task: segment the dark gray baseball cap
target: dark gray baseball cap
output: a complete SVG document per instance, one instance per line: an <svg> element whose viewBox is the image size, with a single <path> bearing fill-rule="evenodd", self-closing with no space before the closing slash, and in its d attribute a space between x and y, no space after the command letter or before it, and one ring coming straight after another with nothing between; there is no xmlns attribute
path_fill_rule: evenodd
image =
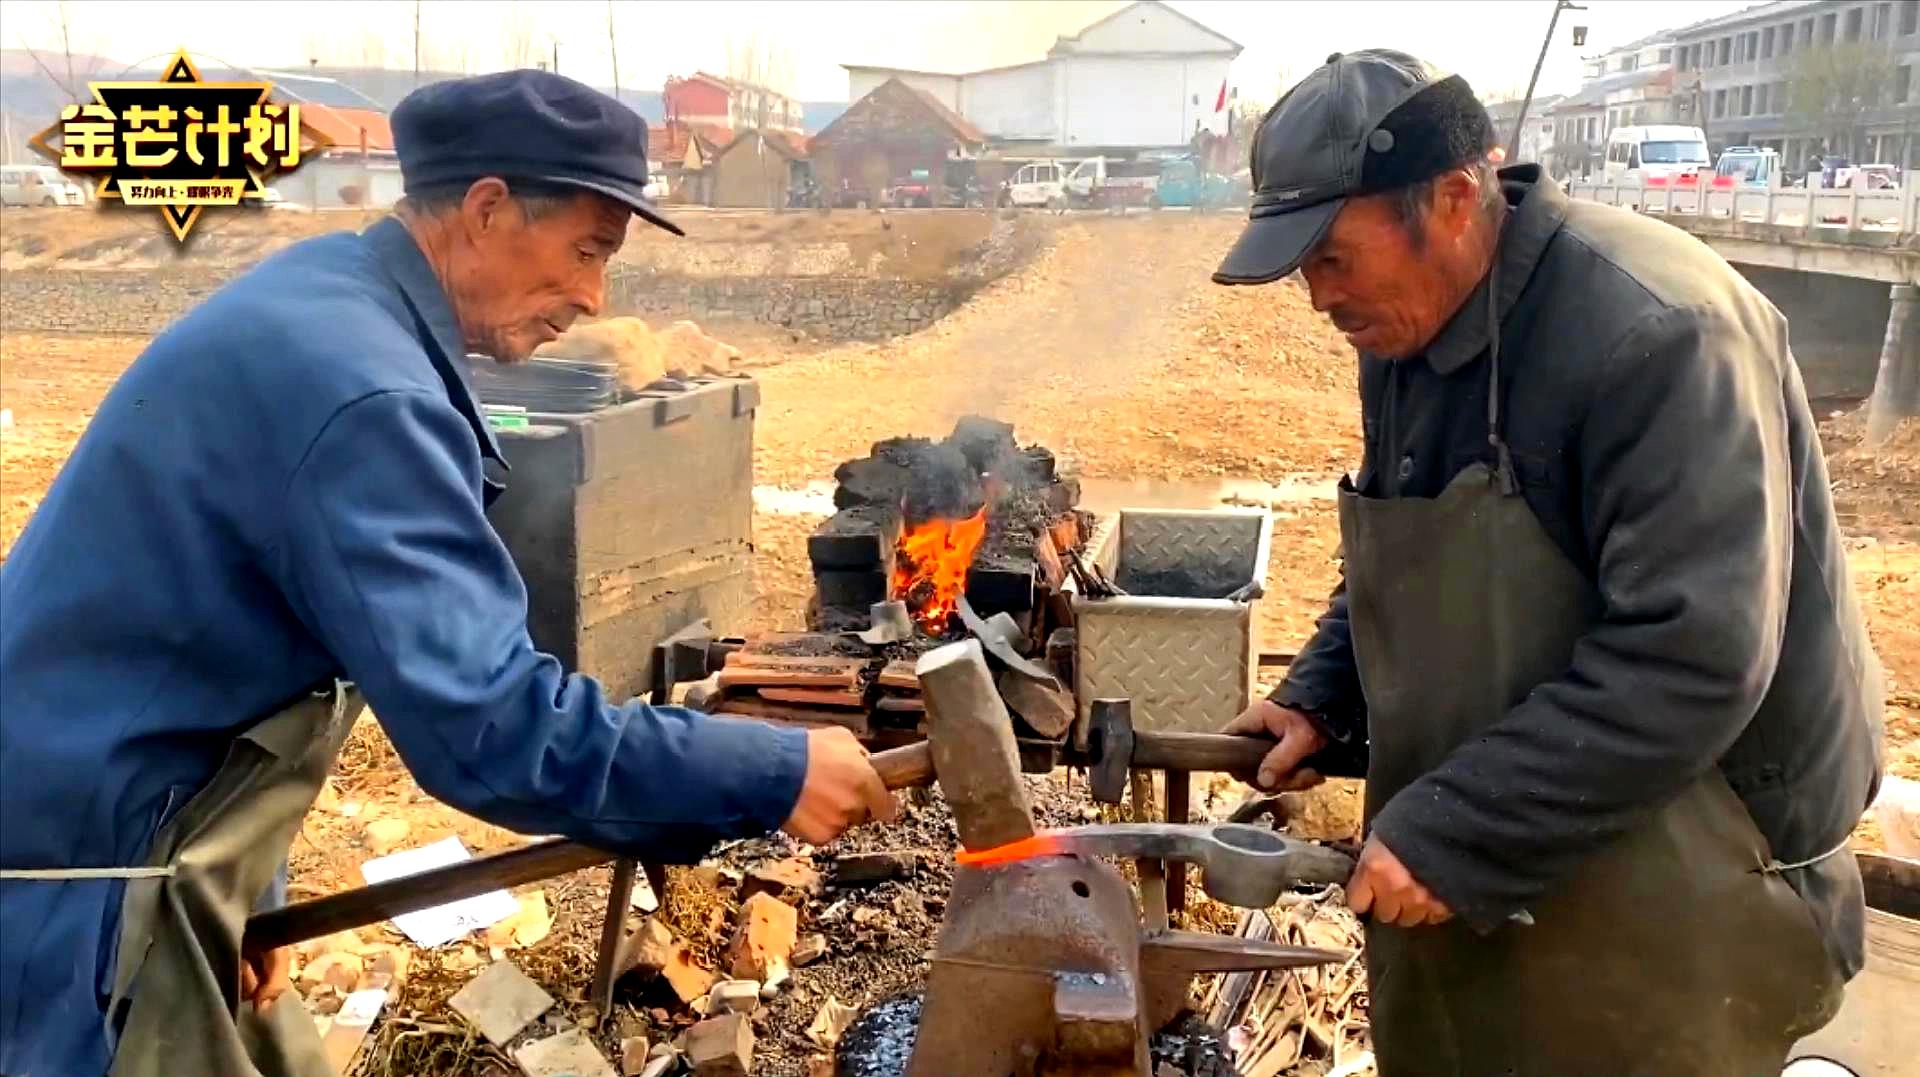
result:
<svg viewBox="0 0 1920 1077"><path fill-rule="evenodd" d="M1348 197L1396 190L1430 179L1484 156L1495 146L1492 122L1464 79L1446 74L1408 54L1390 50L1337 53L1279 100L1261 121L1251 148L1252 195L1248 226L1211 278L1218 284L1264 284L1291 274L1325 235Z"/></svg>

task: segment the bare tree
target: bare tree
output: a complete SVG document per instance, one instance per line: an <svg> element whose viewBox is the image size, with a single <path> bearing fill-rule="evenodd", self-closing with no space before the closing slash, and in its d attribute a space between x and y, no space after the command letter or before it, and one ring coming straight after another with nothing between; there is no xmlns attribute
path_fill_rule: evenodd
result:
<svg viewBox="0 0 1920 1077"><path fill-rule="evenodd" d="M728 42L728 78L736 84L735 93L740 96L740 114L737 120L739 126L765 130L773 125L776 96L789 96L793 78L794 63L791 51L783 46L763 41L757 33L740 43Z"/></svg>
<svg viewBox="0 0 1920 1077"><path fill-rule="evenodd" d="M517 3L511 4L503 28L502 39L506 66L515 69L532 67L541 53L535 41L536 27L534 17Z"/></svg>
<svg viewBox="0 0 1920 1077"><path fill-rule="evenodd" d="M326 39L318 33L310 31L301 34L301 55L311 65L330 64L334 55L334 50Z"/></svg>
<svg viewBox="0 0 1920 1077"><path fill-rule="evenodd" d="M93 37L76 43L76 32L67 4L62 0L55 8L52 28L58 40L59 55L54 57L48 49L46 55L21 41L22 48L45 77L63 92L68 99L76 101L90 99L88 84L98 72L101 62ZM76 56L76 47L84 55Z"/></svg>
<svg viewBox="0 0 1920 1077"><path fill-rule="evenodd" d="M377 69L385 68L388 58L387 44L379 33L371 29L362 30L358 39L355 54L355 59L358 66Z"/></svg>
<svg viewBox="0 0 1920 1077"><path fill-rule="evenodd" d="M1826 142L1828 151L1858 158L1864 146L1867 125L1886 105L1897 67L1889 50L1872 42L1837 42L1802 50L1797 56L1790 85L1789 115L1814 129Z"/></svg>
<svg viewBox="0 0 1920 1077"><path fill-rule="evenodd" d="M620 70L617 51L617 41L614 4L612 0L607 0L607 18L609 45L609 50L611 61L614 96L617 101L620 95Z"/></svg>

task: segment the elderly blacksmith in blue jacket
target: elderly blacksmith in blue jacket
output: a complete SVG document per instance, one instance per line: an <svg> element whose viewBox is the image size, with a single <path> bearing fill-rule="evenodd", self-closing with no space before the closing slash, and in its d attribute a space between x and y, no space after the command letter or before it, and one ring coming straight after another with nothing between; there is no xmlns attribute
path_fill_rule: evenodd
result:
<svg viewBox="0 0 1920 1077"><path fill-rule="evenodd" d="M0 573L0 1070L10 1077L326 1072L304 1011L284 1002L285 958L242 959L241 925L268 888L364 697L423 788L465 812L522 832L563 834L605 849L674 860L700 855L719 839L783 829L813 843L893 809L861 746L842 730L808 733L606 698L596 681L568 673L529 641L523 581L482 512L495 491L482 466L501 457L461 367L469 353L518 362L601 304L605 268L635 215L678 233L643 197L646 125L614 100L555 74L521 71L431 85L403 101L392 117L408 201L371 230L303 241L236 279L155 339L113 388Z"/></svg>

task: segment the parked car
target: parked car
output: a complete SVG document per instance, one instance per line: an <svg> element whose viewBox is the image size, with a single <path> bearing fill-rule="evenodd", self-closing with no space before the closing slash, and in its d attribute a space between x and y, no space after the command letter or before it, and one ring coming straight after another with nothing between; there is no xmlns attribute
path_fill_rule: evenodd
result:
<svg viewBox="0 0 1920 1077"><path fill-rule="evenodd" d="M0 165L0 206L38 206L85 205L88 197L82 187L51 166L39 165Z"/></svg>
<svg viewBox="0 0 1920 1077"><path fill-rule="evenodd" d="M1175 207L1189 207L1199 211L1222 207L1232 203L1236 196L1235 183L1228 177L1203 169L1193 159L1175 159L1162 164L1159 180L1148 203L1150 208Z"/></svg>
<svg viewBox="0 0 1920 1077"><path fill-rule="evenodd" d="M1066 179L1068 170L1064 161L1035 161L1024 165L1004 184L1000 197L1001 206L1040 207L1063 210L1067 207Z"/></svg>
<svg viewBox="0 0 1920 1077"><path fill-rule="evenodd" d="M1857 185L1866 190L1897 189L1901 183L1898 166L1886 163L1873 163L1836 170L1835 187L1844 188Z"/></svg>
<svg viewBox="0 0 1920 1077"><path fill-rule="evenodd" d="M912 169L908 177L897 180L885 193L884 204L898 208L933 208L935 198L935 187L928 169Z"/></svg>
<svg viewBox="0 0 1920 1077"><path fill-rule="evenodd" d="M1766 188L1773 185L1775 178L1781 176L1782 165L1779 153L1775 150L1744 146L1734 146L1723 151L1715 167L1715 185Z"/></svg>

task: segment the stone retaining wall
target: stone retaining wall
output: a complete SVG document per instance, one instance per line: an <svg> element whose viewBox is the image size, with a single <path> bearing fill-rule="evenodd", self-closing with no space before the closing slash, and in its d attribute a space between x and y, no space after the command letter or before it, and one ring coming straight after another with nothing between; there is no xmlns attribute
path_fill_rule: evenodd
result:
<svg viewBox="0 0 1920 1077"><path fill-rule="evenodd" d="M50 270L37 268L0 273L0 329L8 333L59 332L153 335L218 289L237 269L210 269L205 271L101 270Z"/></svg>
<svg viewBox="0 0 1920 1077"><path fill-rule="evenodd" d="M673 258L649 258L646 263L615 263L608 278L607 315L640 315L659 322L688 318L700 323L753 322L799 330L822 340L877 340L921 331L946 315L979 288L1017 268L1045 245L1048 229L1041 223L1009 214L995 218L986 238L939 274L923 278L877 273L854 257L847 244L811 243L776 251L766 243L680 252ZM0 274L0 328L13 333L60 332L152 335L246 268L247 263L185 267L56 269L24 266Z"/></svg>
<svg viewBox="0 0 1920 1077"><path fill-rule="evenodd" d="M803 331L814 337L829 340L877 340L916 332L929 326L957 306L972 289L955 285L863 277L779 276L714 278L630 272L609 282L608 314L639 315L656 321L689 318L703 325L751 321Z"/></svg>

